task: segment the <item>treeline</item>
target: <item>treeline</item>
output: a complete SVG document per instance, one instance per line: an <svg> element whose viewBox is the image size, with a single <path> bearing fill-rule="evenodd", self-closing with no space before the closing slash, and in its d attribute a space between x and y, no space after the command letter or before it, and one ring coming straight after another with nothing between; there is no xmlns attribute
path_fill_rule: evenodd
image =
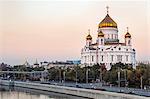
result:
<svg viewBox="0 0 150 99"><path fill-rule="evenodd" d="M88 82L100 82L100 80L103 84L108 85L112 84L113 85L118 86L119 82L120 84L120 86L125 87L123 86L129 87L140 88L142 82L142 87L146 86L150 86L150 66L149 64L145 64L141 63L137 65L135 70L132 65L125 64L119 63L117 63L113 65L112 66L110 70L106 70L105 66L103 64L99 65L99 64L89 67L85 67L81 68L82 67L77 66L72 69L70 69L52 68L48 70L49 72L49 76L48 76L50 80L54 80L57 81L61 79L62 80L64 80L64 71L65 73L65 81L76 81L80 83L85 83L87 80L87 70L88 72Z"/></svg>
<svg viewBox="0 0 150 99"><path fill-rule="evenodd" d="M84 83L88 82L89 83L101 82L106 85L110 85L118 86L118 85L123 87L125 86L127 87L142 88L140 87L144 88L144 86L150 86L150 64L145 64L141 63L137 65L135 70L132 65L125 64L119 63L113 64L110 70L106 70L105 65L101 64L99 64L92 66L82 67L82 68L78 65L72 68L69 68L53 67L49 69L47 69L47 73L45 75L44 73L44 78L48 81L73 82ZM33 68L31 67L27 67L23 65L21 65L10 67L10 66L8 67L3 64L3 65L0 66L0 71L30 71L28 72L35 71L43 71L46 69L43 67L37 67ZM19 74L11 75L13 74L5 74L5 76L6 78L6 75L9 75L9 78L12 78L16 80L40 80L41 76L41 74ZM3 77L4 75L2 72L0 76Z"/></svg>

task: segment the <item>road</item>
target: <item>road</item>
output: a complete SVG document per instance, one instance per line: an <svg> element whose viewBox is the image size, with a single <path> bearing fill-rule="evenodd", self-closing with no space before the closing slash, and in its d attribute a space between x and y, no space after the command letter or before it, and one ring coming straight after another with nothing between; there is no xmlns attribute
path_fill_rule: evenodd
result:
<svg viewBox="0 0 150 99"><path fill-rule="evenodd" d="M66 83L52 82L48 82L46 83L42 83L45 84L50 84L63 86L74 87L82 88L89 89L100 90L105 91L116 92L120 93L133 94L144 96L150 97L150 90L142 89L132 88L122 87L108 86L102 86L102 84L98 83L87 83L89 84L83 83L76 83L78 84L74 83Z"/></svg>

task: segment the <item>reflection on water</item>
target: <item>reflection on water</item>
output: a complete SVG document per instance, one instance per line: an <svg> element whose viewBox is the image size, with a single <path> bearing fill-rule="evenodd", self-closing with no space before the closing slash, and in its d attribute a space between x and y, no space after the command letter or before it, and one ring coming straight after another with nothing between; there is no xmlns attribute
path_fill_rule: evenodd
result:
<svg viewBox="0 0 150 99"><path fill-rule="evenodd" d="M88 98L84 98L73 96L61 94L56 93L52 92L42 91L31 89L16 87L11 88L7 86L0 86L0 99L86 99Z"/></svg>

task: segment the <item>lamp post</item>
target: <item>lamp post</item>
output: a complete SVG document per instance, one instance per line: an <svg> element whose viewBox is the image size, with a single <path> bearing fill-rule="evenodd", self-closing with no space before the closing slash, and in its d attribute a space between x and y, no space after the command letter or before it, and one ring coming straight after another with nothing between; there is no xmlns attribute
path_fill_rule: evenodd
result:
<svg viewBox="0 0 150 99"><path fill-rule="evenodd" d="M76 69L76 86L78 82L77 81L78 80L77 75L77 67Z"/></svg>
<svg viewBox="0 0 150 99"><path fill-rule="evenodd" d="M63 78L65 84L66 74L65 69L63 72Z"/></svg>
<svg viewBox="0 0 150 99"><path fill-rule="evenodd" d="M44 72L42 70L41 75L41 82L44 82Z"/></svg>
<svg viewBox="0 0 150 99"><path fill-rule="evenodd" d="M120 87L120 70L118 66L118 87Z"/></svg>
<svg viewBox="0 0 150 99"><path fill-rule="evenodd" d="M88 66L86 69L86 83L88 83Z"/></svg>
<svg viewBox="0 0 150 99"><path fill-rule="evenodd" d="M76 69L76 86L78 82L78 64L77 62Z"/></svg>
<svg viewBox="0 0 150 99"><path fill-rule="evenodd" d="M142 90L143 88L143 76L141 76L140 79L140 83L141 85L140 86Z"/></svg>
<svg viewBox="0 0 150 99"><path fill-rule="evenodd" d="M59 69L59 81L61 84L61 66Z"/></svg>
<svg viewBox="0 0 150 99"><path fill-rule="evenodd" d="M125 83L125 87L127 87L127 73L126 69L124 69L124 73Z"/></svg>
<svg viewBox="0 0 150 99"><path fill-rule="evenodd" d="M102 85L102 67L100 67L99 72L99 79L100 81L99 82L101 87Z"/></svg>
<svg viewBox="0 0 150 99"><path fill-rule="evenodd" d="M88 72L89 66L86 66L85 64L86 70L86 83L88 83Z"/></svg>
<svg viewBox="0 0 150 99"><path fill-rule="evenodd" d="M100 81L102 84L102 65L100 68Z"/></svg>

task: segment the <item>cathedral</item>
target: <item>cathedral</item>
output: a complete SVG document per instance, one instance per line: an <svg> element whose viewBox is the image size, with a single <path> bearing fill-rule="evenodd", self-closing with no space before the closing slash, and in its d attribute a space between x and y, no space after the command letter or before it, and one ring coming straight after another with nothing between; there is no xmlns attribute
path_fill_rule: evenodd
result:
<svg viewBox="0 0 150 99"><path fill-rule="evenodd" d="M103 20L98 24L98 30L96 42L93 43L93 40L91 35L90 34L90 30L87 32L89 32L86 38L86 43L84 47L82 48L81 53L81 64L85 66L91 66L95 64L104 64L108 70L110 69L113 64L121 62L121 63L128 64L132 64L132 66L135 66L136 62L135 55L135 49L132 48L132 43L131 39L132 39L131 35L128 30L128 26L127 29L127 31L124 36L124 42L119 42L118 35L118 28L117 24L110 16L108 10L108 6L107 9L107 14Z"/></svg>

